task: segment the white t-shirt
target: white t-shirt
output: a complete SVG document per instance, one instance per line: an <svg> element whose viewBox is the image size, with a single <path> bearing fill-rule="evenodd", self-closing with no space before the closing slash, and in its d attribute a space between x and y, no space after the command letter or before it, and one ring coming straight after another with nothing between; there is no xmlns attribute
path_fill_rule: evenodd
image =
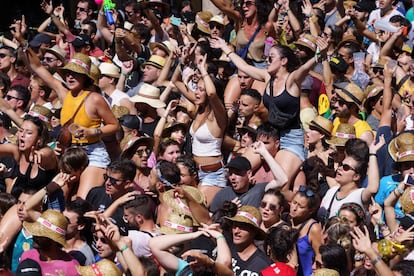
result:
<svg viewBox="0 0 414 276"><path fill-rule="evenodd" d="M367 24L373 26L375 21L380 19L388 22L391 17L395 15L400 15L404 17L397 9L392 10L392 11L390 14L383 17L380 16L380 9L376 9L370 13L369 18Z"/></svg>
<svg viewBox="0 0 414 276"><path fill-rule="evenodd" d="M362 207L363 207L362 196L362 194L365 189L366 188L360 188L351 192L349 195L342 199L338 199L337 196L337 191L338 191L340 187L339 185L333 187L329 189L325 195L322 200L321 205L320 211L322 212L329 209L332 200L332 204L330 208L330 212L327 218L334 217L332 216L338 215L337 214L341 207L344 203L354 203L358 204Z"/></svg>

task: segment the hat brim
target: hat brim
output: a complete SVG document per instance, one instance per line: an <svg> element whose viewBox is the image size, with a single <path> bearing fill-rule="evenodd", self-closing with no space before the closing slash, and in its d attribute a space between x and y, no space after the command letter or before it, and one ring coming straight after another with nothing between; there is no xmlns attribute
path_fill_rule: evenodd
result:
<svg viewBox="0 0 414 276"><path fill-rule="evenodd" d="M47 49L41 49L42 54L44 55L45 53L49 53L55 56L64 64L66 64L66 58L62 56L57 52L50 48L45 48Z"/></svg>
<svg viewBox="0 0 414 276"><path fill-rule="evenodd" d="M42 225L38 222L37 221L33 222L28 222L24 221L23 224L24 228L28 230L32 235L33 236L45 237L50 239L58 243L64 247L65 248L69 247L68 246L65 237L53 231Z"/></svg>
<svg viewBox="0 0 414 276"><path fill-rule="evenodd" d="M344 147L346 143L349 139L347 138L343 138L334 136L332 137L330 138L332 139L328 139L324 140L330 145L339 146Z"/></svg>
<svg viewBox="0 0 414 276"><path fill-rule="evenodd" d="M58 68L57 71L59 74L60 75L64 78L68 72L72 72L84 75L85 76L94 83L94 80L89 73L90 72L86 72L86 70L82 67L78 65L72 63L68 63L62 68Z"/></svg>
<svg viewBox="0 0 414 276"><path fill-rule="evenodd" d="M166 104L160 100L156 99L152 99L138 95L136 95L131 98L130 99L131 102L138 103L145 103L149 105L154 108L162 108L166 106Z"/></svg>
<svg viewBox="0 0 414 276"><path fill-rule="evenodd" d="M155 47L157 47L161 49L167 53L168 55L170 54L170 50L163 44L158 42L150 42L149 46L152 53Z"/></svg>
<svg viewBox="0 0 414 276"><path fill-rule="evenodd" d="M234 222L243 223L252 227L256 229L257 232L256 233L255 240L265 240L267 236L267 233L259 227L258 227L251 222L247 219L242 217L235 216L233 217L223 217L223 219L226 223L231 224Z"/></svg>
<svg viewBox="0 0 414 276"><path fill-rule="evenodd" d="M150 8L157 5L161 5L161 11L162 15L166 16L169 15L170 11L170 5L166 3L161 1L159 2L154 2L146 1L143 3L147 5L146 6ZM137 2L139 2L138 0Z"/></svg>
<svg viewBox="0 0 414 276"><path fill-rule="evenodd" d="M149 60L149 61L144 62L141 67L142 71L146 65L150 65L157 68L157 69L161 69L164 67L162 66L161 65Z"/></svg>
<svg viewBox="0 0 414 276"><path fill-rule="evenodd" d="M170 137L172 132L176 130L174 129L179 129L183 130L183 133L186 133L188 128L186 124L182 123L177 123L165 128L162 132L161 137L164 138Z"/></svg>
<svg viewBox="0 0 414 276"><path fill-rule="evenodd" d="M309 123L309 127L312 127L317 129L327 137L331 137L331 133L326 129L324 128L316 122L314 121L310 121Z"/></svg>
<svg viewBox="0 0 414 276"><path fill-rule="evenodd" d="M300 41L296 41L293 43L297 46L302 46L313 52L314 52L317 50L304 42L299 40Z"/></svg>
<svg viewBox="0 0 414 276"><path fill-rule="evenodd" d="M138 149L138 145L145 145L152 150L154 145L154 141L153 138L149 137L140 137L140 138L136 140L126 149L125 148L121 154L121 156L122 158L131 159L133 156L136 150L137 147Z"/></svg>
<svg viewBox="0 0 414 276"><path fill-rule="evenodd" d="M403 162L414 161L414 155L410 154L406 155L401 158L398 158L398 150L396 144L396 143L398 136L391 140L388 146L388 150L389 154L394 161L398 163Z"/></svg>
<svg viewBox="0 0 414 276"><path fill-rule="evenodd" d="M344 88L337 88L340 89L340 90L336 92L338 96L344 100L344 101L348 103L352 103L358 106L358 107L361 111L364 110L363 103L360 104L354 101L348 94L343 91Z"/></svg>

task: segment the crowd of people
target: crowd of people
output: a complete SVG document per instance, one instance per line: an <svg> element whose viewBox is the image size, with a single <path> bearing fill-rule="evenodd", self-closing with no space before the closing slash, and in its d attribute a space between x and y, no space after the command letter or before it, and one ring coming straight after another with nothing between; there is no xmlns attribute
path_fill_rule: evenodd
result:
<svg viewBox="0 0 414 276"><path fill-rule="evenodd" d="M45 0L40 6L48 18L39 26L27 26L24 15L10 24L10 33L0 37L0 275L235 275L239 276L272 275L414 275L414 50L413 5L410 1L386 0L323 0L319 1L211 0L219 12L194 11L191 1L183 0L178 7L159 0L121 2L76 0L76 14L71 16L64 5Z"/></svg>

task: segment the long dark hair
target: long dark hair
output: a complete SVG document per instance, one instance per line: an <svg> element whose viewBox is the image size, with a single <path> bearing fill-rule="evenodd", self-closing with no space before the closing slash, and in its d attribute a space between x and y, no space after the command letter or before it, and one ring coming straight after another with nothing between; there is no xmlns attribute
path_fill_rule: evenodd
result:
<svg viewBox="0 0 414 276"><path fill-rule="evenodd" d="M300 64L299 60L292 49L286 46L282 45L275 45L274 48L279 52L280 58L282 58L286 57L288 60L287 65L286 63L286 68L289 73L292 72L298 68Z"/></svg>
<svg viewBox="0 0 414 276"><path fill-rule="evenodd" d="M49 135L48 130L46 126L42 120L37 117L36 117L29 115L25 115L24 120L25 121L29 121L33 123L35 125L38 132L38 138L37 143L36 145L38 149L45 147L47 144L49 139Z"/></svg>

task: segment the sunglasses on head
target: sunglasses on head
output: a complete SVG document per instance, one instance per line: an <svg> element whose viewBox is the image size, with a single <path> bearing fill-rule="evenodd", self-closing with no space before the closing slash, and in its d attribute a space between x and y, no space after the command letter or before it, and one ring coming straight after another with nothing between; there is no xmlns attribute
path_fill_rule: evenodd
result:
<svg viewBox="0 0 414 276"><path fill-rule="evenodd" d="M341 162L339 162L339 167L342 167L344 171L348 171L351 170L356 171L356 169L347 164L345 164Z"/></svg>
<svg viewBox="0 0 414 276"><path fill-rule="evenodd" d="M8 56L8 55L4 53L0 53L0 59L2 59Z"/></svg>
<svg viewBox="0 0 414 276"><path fill-rule="evenodd" d="M124 180L114 178L105 173L103 176L104 177L104 181L107 182L108 178L110 183L112 185L118 184L117 183Z"/></svg>
<svg viewBox="0 0 414 276"><path fill-rule="evenodd" d="M267 208L271 211L274 211L278 209L278 207L274 204L263 201L260 203L260 207L264 209L265 208L268 206L270 206Z"/></svg>
<svg viewBox="0 0 414 276"><path fill-rule="evenodd" d="M315 195L315 193L311 190L309 189L305 186L301 185L298 190L300 192L304 193L307 197L311 197Z"/></svg>
<svg viewBox="0 0 414 276"><path fill-rule="evenodd" d="M77 11L78 10L81 12L85 12L88 10L82 7L77 7Z"/></svg>
<svg viewBox="0 0 414 276"><path fill-rule="evenodd" d="M224 27L222 25L217 23L212 22L210 23L209 24L209 28L212 29L216 28L216 29L220 30Z"/></svg>
<svg viewBox="0 0 414 276"><path fill-rule="evenodd" d="M150 150L152 149L147 148L145 149L140 149L135 152L139 157L141 157L145 154L144 153L148 156L150 155L152 151Z"/></svg>

